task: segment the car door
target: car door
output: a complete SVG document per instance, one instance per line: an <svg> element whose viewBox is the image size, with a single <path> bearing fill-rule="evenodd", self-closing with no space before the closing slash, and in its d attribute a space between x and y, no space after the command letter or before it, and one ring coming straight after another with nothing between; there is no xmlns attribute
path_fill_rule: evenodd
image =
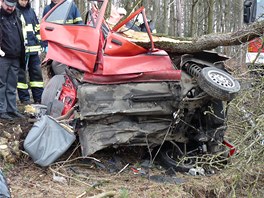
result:
<svg viewBox="0 0 264 198"><path fill-rule="evenodd" d="M48 50L46 58L54 60L75 68L88 72L93 72L97 56L98 50L100 31L96 28L95 24L88 25L83 23L81 24L72 24L68 23L68 19L72 8L72 6L76 6L73 0L64 0L56 6L49 12L45 16L42 20L40 32L41 32L41 39L44 41L48 41Z"/></svg>

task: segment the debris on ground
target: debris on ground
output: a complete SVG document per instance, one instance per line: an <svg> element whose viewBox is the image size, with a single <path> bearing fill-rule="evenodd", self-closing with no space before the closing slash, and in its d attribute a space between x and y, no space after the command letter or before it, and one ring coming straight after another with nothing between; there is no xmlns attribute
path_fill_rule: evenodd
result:
<svg viewBox="0 0 264 198"><path fill-rule="evenodd" d="M191 168L188 173L193 176L205 176L205 170L203 168L199 167L195 168Z"/></svg>
<svg viewBox="0 0 264 198"><path fill-rule="evenodd" d="M0 157L2 157L4 161L8 162L9 163L13 163L19 158L21 154L20 149L20 144L19 146L21 135L22 137L23 132L21 128L20 124L14 124L13 127L9 127L12 122L7 121L3 121L1 122L0 123L1 127L0 138Z"/></svg>

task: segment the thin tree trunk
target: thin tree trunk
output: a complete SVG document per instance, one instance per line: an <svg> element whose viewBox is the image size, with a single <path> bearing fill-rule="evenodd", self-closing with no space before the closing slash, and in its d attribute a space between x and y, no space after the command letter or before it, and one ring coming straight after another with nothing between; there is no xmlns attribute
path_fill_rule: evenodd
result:
<svg viewBox="0 0 264 198"><path fill-rule="evenodd" d="M198 1L199 0L192 0L191 11L191 15L190 19L191 17L190 21L191 19L190 30L190 36L194 36L195 29L194 25L195 27L195 15L196 17L195 12L195 8Z"/></svg>
<svg viewBox="0 0 264 198"><path fill-rule="evenodd" d="M208 11L208 17L207 34L213 33L213 29L214 17L214 0L209 0L208 5L209 10Z"/></svg>
<svg viewBox="0 0 264 198"><path fill-rule="evenodd" d="M176 25L177 29L177 33L176 36L182 36L183 32L182 33L183 19L182 6L182 2L181 0L177 0L175 1L176 7L176 13L177 27Z"/></svg>
<svg viewBox="0 0 264 198"><path fill-rule="evenodd" d="M166 35L168 35L169 29L169 23L168 25L169 17L169 12L168 1L170 0L163 0L164 8L163 12L164 14L164 21L163 19L164 25L164 32L162 32Z"/></svg>
<svg viewBox="0 0 264 198"><path fill-rule="evenodd" d="M169 32L169 36L176 36L177 34L177 29L176 31L177 23L176 12L176 8L175 1L173 1L170 5L170 12L169 25L170 23Z"/></svg>

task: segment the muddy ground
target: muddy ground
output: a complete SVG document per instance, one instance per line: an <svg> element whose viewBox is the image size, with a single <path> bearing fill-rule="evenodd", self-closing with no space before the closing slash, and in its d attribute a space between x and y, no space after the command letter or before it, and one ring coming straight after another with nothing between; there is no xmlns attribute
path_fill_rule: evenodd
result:
<svg viewBox="0 0 264 198"><path fill-rule="evenodd" d="M110 149L104 150L93 155L94 159L80 159L80 150L77 140L72 147L55 163L48 168L44 168L34 164L31 158L22 152L17 157L14 151L13 155L15 162L9 163L2 159L0 161L0 168L2 168L6 176L11 191L12 197L67 197L92 197L90 196L105 197L102 195L109 195L109 197L196 197L263 197L264 193L264 181L263 168L261 165L251 166L247 172L240 171L238 167L232 167L232 160L225 166L211 174L206 174L206 176L192 176L185 173L176 173L172 171L166 170L156 163L151 166L144 166L149 163L148 158L147 151L142 148L126 148ZM12 122L0 121L1 128L1 132L6 131L13 135L21 127L22 133L20 140L20 149L23 150L23 141L25 136L31 128L33 123L29 123L28 118L17 120Z"/></svg>

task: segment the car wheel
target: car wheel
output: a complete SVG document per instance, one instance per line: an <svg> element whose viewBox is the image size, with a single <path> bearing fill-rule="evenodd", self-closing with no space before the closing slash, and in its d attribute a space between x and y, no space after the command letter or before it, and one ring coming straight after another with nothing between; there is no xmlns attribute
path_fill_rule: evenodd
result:
<svg viewBox="0 0 264 198"><path fill-rule="evenodd" d="M174 151L173 153L173 149L163 148L159 153L159 157L161 165L162 165L166 168L170 169L171 168L176 171L181 172L187 172L192 168L194 167L196 159L193 157L184 156L180 156L180 154Z"/></svg>
<svg viewBox="0 0 264 198"><path fill-rule="evenodd" d="M236 95L240 89L240 85L238 81L234 79L231 75L224 71L216 68L210 67L206 67L201 70L200 75L199 75L197 80L198 84L202 90L206 92L209 95L217 99L219 99L223 101L229 101L233 99Z"/></svg>
<svg viewBox="0 0 264 198"><path fill-rule="evenodd" d="M62 75L66 73L65 70L67 66L66 65L53 60L51 64L52 69L55 75Z"/></svg>
<svg viewBox="0 0 264 198"><path fill-rule="evenodd" d="M53 102L58 93L62 88L62 86L65 81L64 75L54 75L49 81L45 87L43 92L42 95L41 104L48 106Z"/></svg>

